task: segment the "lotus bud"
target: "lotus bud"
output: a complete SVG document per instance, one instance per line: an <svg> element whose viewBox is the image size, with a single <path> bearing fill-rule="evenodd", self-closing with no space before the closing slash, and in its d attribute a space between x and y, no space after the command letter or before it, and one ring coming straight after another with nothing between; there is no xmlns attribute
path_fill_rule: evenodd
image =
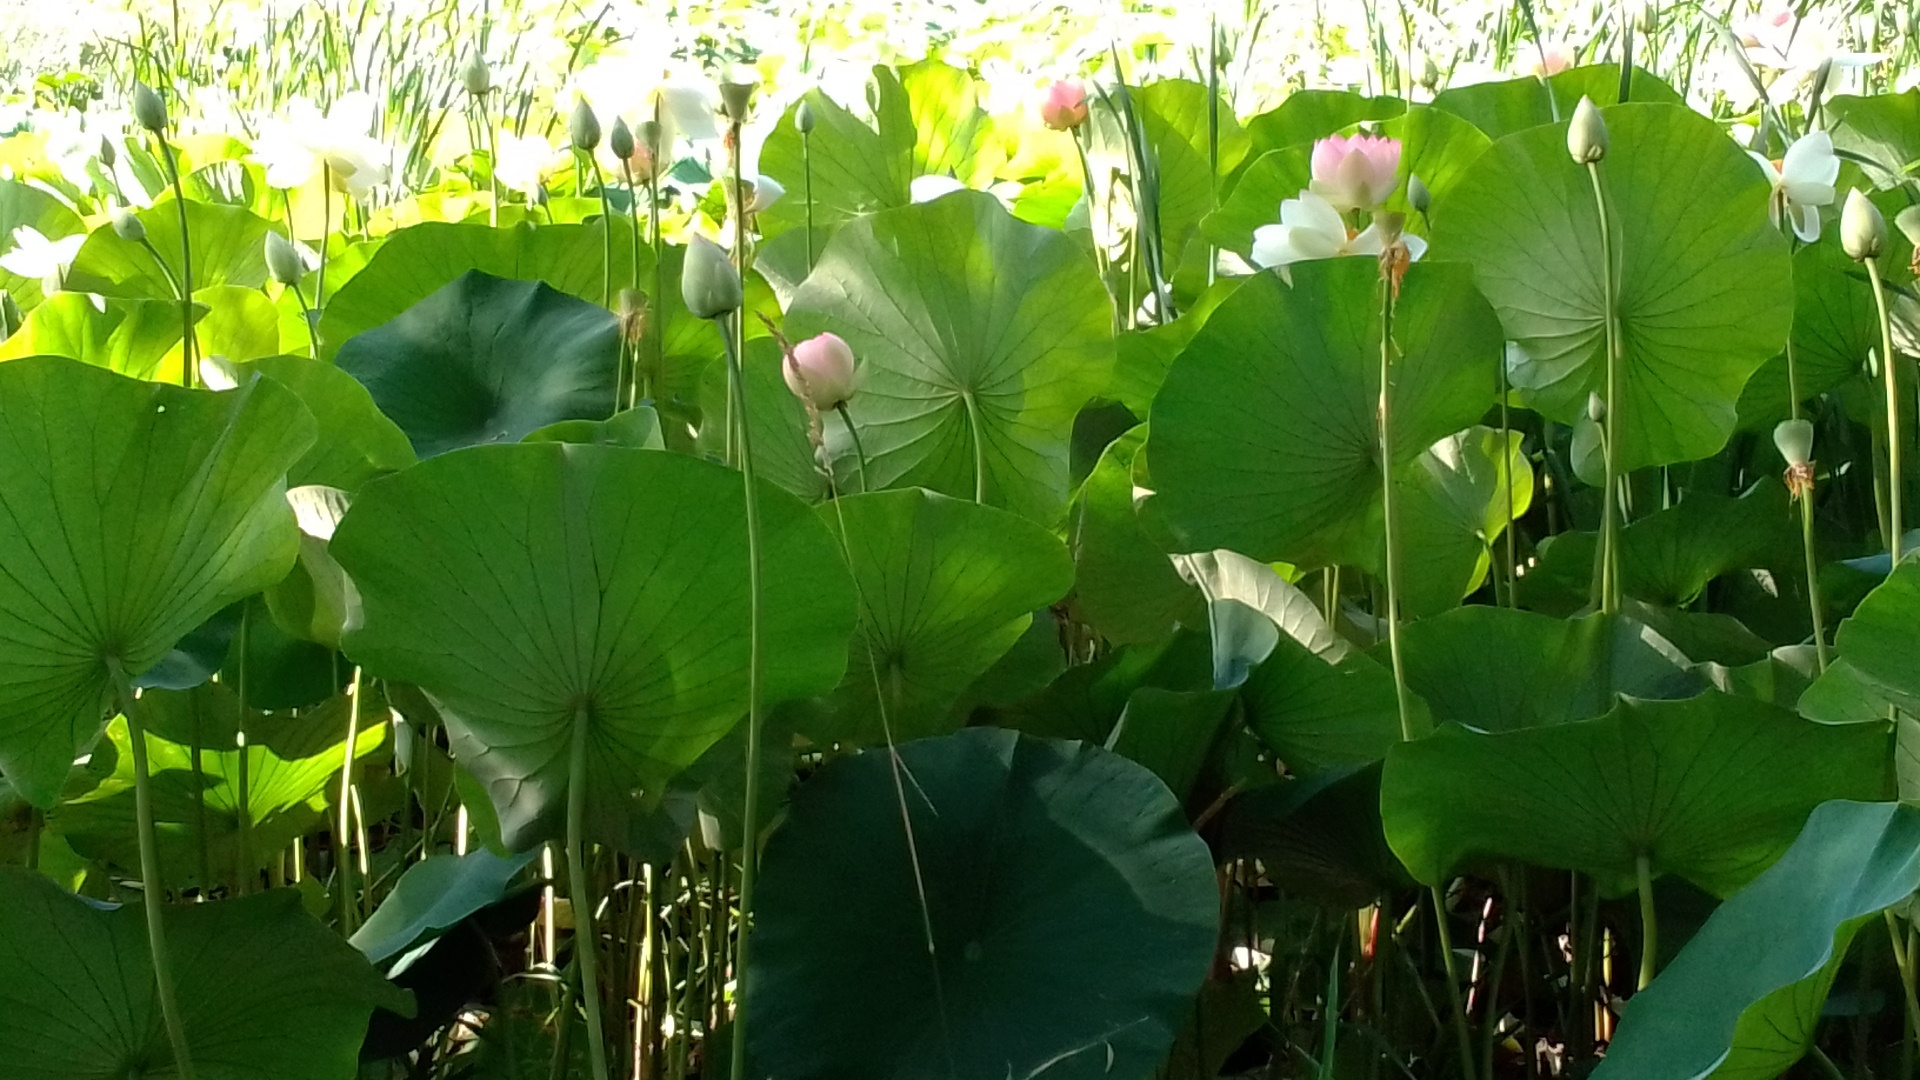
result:
<svg viewBox="0 0 1920 1080"><path fill-rule="evenodd" d="M1085 88L1073 80L1058 80L1050 86L1039 110L1043 123L1055 131L1068 131L1076 129L1085 123L1088 113Z"/></svg>
<svg viewBox="0 0 1920 1080"><path fill-rule="evenodd" d="M1575 163L1585 165L1596 163L1603 159L1609 147L1609 137L1605 122L1598 108L1589 97L1583 95L1576 107L1568 130L1567 143L1570 154Z"/></svg>
<svg viewBox="0 0 1920 1080"><path fill-rule="evenodd" d="M1423 215L1427 214L1430 208L1430 193L1423 181L1415 174L1409 176L1407 188L1407 195L1410 206L1417 212Z"/></svg>
<svg viewBox="0 0 1920 1080"><path fill-rule="evenodd" d="M637 135L640 147L648 151L657 159L662 156L666 134L662 124L657 120L642 121L637 130Z"/></svg>
<svg viewBox="0 0 1920 1080"><path fill-rule="evenodd" d="M744 124L750 115L752 99L757 83L751 70L735 69L718 86L723 113L733 124Z"/></svg>
<svg viewBox="0 0 1920 1080"><path fill-rule="evenodd" d="M716 319L736 311L742 306L743 298L738 272L720 247L703 236L695 235L687 248L683 264L682 285L683 298L687 308L697 318Z"/></svg>
<svg viewBox="0 0 1920 1080"><path fill-rule="evenodd" d="M1596 392L1590 392L1587 404L1587 415L1590 421L1596 424L1604 423L1607 411L1605 400Z"/></svg>
<svg viewBox="0 0 1920 1080"><path fill-rule="evenodd" d="M624 161L633 157L635 150L633 133L623 119L616 117L608 138L610 148L617 159Z"/></svg>
<svg viewBox="0 0 1920 1080"><path fill-rule="evenodd" d="M1424 58L1422 71L1420 77L1420 85L1430 93L1437 91L1442 75L1433 58L1429 55Z"/></svg>
<svg viewBox="0 0 1920 1080"><path fill-rule="evenodd" d="M602 138L601 126L590 105L583 99L577 99L569 118L569 133L572 146L577 150L583 152L590 152L597 148Z"/></svg>
<svg viewBox="0 0 1920 1080"><path fill-rule="evenodd" d="M151 132L162 133L168 126L167 109L159 94L142 82L136 82L133 91L132 111L138 123Z"/></svg>
<svg viewBox="0 0 1920 1080"><path fill-rule="evenodd" d="M1342 136L1338 134L1315 141L1310 160L1310 190L1324 198L1337 210L1372 210L1384 204L1394 191L1402 155L1402 142L1397 139L1367 135Z"/></svg>
<svg viewBox="0 0 1920 1080"><path fill-rule="evenodd" d="M831 411L843 405L854 394L855 359L851 349L843 339L832 333L822 334L794 345L786 357L782 372L788 387L793 394L819 412Z"/></svg>
<svg viewBox="0 0 1920 1080"><path fill-rule="evenodd" d="M124 240L135 243L143 242L148 235L143 222L126 207L117 207L112 211L111 218L112 229L117 236Z"/></svg>
<svg viewBox="0 0 1920 1080"><path fill-rule="evenodd" d="M809 102L802 98L795 111L794 118L794 125L797 132L803 135L810 135L814 129L816 121Z"/></svg>
<svg viewBox="0 0 1920 1080"><path fill-rule="evenodd" d="M644 334L648 305L646 295L632 288L622 288L619 293L616 313L622 338L630 344L639 344Z"/></svg>
<svg viewBox="0 0 1920 1080"><path fill-rule="evenodd" d="M1842 246L1848 256L1860 263L1879 258L1885 248L1887 236L1886 222L1878 208L1856 188L1849 192L1841 217L1840 231Z"/></svg>
<svg viewBox="0 0 1920 1080"><path fill-rule="evenodd" d="M460 76L463 87L471 96L480 97L485 95L492 89L491 74L489 67L477 49L468 58L461 70Z"/></svg>
<svg viewBox="0 0 1920 1080"><path fill-rule="evenodd" d="M110 170L114 168L117 160L117 154L110 138L104 135L100 139L100 147L98 153L99 160L106 169Z"/></svg>
<svg viewBox="0 0 1920 1080"><path fill-rule="evenodd" d="M1773 433L1774 442L1783 459L1791 466L1803 465L1812 461L1812 447L1815 433L1812 423L1805 419L1788 419L1777 424Z"/></svg>
<svg viewBox="0 0 1920 1080"><path fill-rule="evenodd" d="M284 285L296 285L305 274L304 262L293 244L279 232L268 230L265 241L265 260L270 273L274 280Z"/></svg>

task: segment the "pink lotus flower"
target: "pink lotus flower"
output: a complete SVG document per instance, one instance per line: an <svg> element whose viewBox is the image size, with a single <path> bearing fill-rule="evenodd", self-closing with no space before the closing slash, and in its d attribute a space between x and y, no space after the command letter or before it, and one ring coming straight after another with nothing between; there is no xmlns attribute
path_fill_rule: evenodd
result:
<svg viewBox="0 0 1920 1080"><path fill-rule="evenodd" d="M842 405L854 394L855 358L849 344L829 331L794 345L783 363L783 376L791 392L818 412L832 411Z"/></svg>
<svg viewBox="0 0 1920 1080"><path fill-rule="evenodd" d="M1528 60L1526 73L1535 77L1544 79L1560 73L1574 66L1577 57L1572 47L1563 43L1549 43L1533 49L1525 49L1524 54Z"/></svg>
<svg viewBox="0 0 1920 1080"><path fill-rule="evenodd" d="M1337 210L1371 210L1383 205L1395 188L1402 149L1401 141L1392 138L1364 135L1349 137L1335 135L1316 142L1312 151L1310 190L1323 198Z"/></svg>
<svg viewBox="0 0 1920 1080"><path fill-rule="evenodd" d="M1068 131L1078 128L1086 121L1088 114L1085 88L1077 82L1070 80L1058 80L1050 86L1040 108L1041 117L1046 126L1058 131Z"/></svg>

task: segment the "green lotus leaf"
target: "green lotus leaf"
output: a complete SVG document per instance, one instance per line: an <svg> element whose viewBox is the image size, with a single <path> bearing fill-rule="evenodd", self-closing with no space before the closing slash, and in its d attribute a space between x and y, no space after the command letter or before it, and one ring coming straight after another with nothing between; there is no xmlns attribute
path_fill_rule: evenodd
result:
<svg viewBox="0 0 1920 1080"><path fill-rule="evenodd" d="M1872 693L1909 711L1920 712L1920 670L1915 661L1920 652L1920 562L1903 561L1884 582L1873 590L1840 626L1834 644L1850 670Z"/></svg>
<svg viewBox="0 0 1920 1080"><path fill-rule="evenodd" d="M1399 745L1388 755L1380 799L1388 842L1418 880L1438 885L1464 866L1482 861L1515 860L1588 874L1610 895L1634 889L1639 858L1646 858L1653 875L1675 874L1716 895L1729 895L1771 864L1791 843L1814 807L1831 799L1879 799L1888 785L1889 736L1883 725L1826 726L1759 702L1711 692L1682 701L1622 701L1600 718L1491 735L1449 725L1425 739Z"/></svg>
<svg viewBox="0 0 1920 1080"><path fill-rule="evenodd" d="M283 496L284 473L313 440L313 421L292 394L264 379L222 394L149 384L65 359L38 358L0 364L0 562L9 568L0 589L0 770L35 805L51 808L73 760L101 731L113 689L109 661L136 675L155 664L186 635L226 606L280 579L294 559L297 532Z"/></svg>
<svg viewBox="0 0 1920 1080"><path fill-rule="evenodd" d="M670 779L728 731L747 710L748 598L745 513L738 473L688 457L619 447L530 443L455 451L362 487L329 547L361 592L365 622L346 637L346 652L373 674L418 685L430 696L448 726L456 756L489 789L511 850L547 837L559 823L576 725L587 725L589 810L621 803L637 788L656 799ZM759 493L765 607L763 693L769 703L826 692L842 679L854 614L851 591L835 540L808 507L765 484Z"/></svg>
<svg viewBox="0 0 1920 1080"><path fill-rule="evenodd" d="M384 325L359 334L342 346L335 363L365 386L375 403L406 435L422 458L478 444L517 441L536 429L565 420L604 418L612 413L620 337L616 318L604 308L567 296L539 282L512 281L471 270Z"/></svg>
<svg viewBox="0 0 1920 1080"><path fill-rule="evenodd" d="M874 487L916 485L959 497L974 497L1050 524L1068 502L1068 431L1081 408L1105 387L1111 366L1112 341L1106 294L1092 266L1073 242L1057 232L1018 222L989 194L958 194L854 221L840 229L792 303L786 332L795 339L830 330L847 340L860 361L862 382L848 409L861 430Z"/></svg>
<svg viewBox="0 0 1920 1080"><path fill-rule="evenodd" d="M1864 372L1868 354L1879 349L1878 318L1865 270L1846 256L1838 244L1829 242L1803 246L1793 254L1794 312L1791 340L1794 357L1793 373L1802 401L1811 400ZM1739 400L1740 429L1770 433L1775 423L1790 417L1787 357L1783 354L1764 365L1748 383Z"/></svg>
<svg viewBox="0 0 1920 1080"><path fill-rule="evenodd" d="M1904 93L1866 96L1838 95L1826 102L1826 110L1833 119L1833 137L1836 150L1846 151L1867 162L1866 176L1878 187L1895 187L1911 177L1913 161L1920 160L1920 89L1911 89Z"/></svg>
<svg viewBox="0 0 1920 1080"><path fill-rule="evenodd" d="M884 67L874 69L876 129L817 89L807 91L789 110L769 134L760 154L760 171L780 182L791 195L761 213L759 221L769 235L805 227L808 218L804 194L810 169L812 180L814 222L830 227L878 211L908 206L914 171L916 124L900 80ZM795 127L793 114L804 100L813 116L816 129L804 140Z"/></svg>
<svg viewBox="0 0 1920 1080"><path fill-rule="evenodd" d="M1351 91L1311 89L1292 92L1274 109L1249 119L1246 128L1255 152L1260 153L1305 143L1339 132L1357 123L1388 120L1403 114L1409 109L1405 100L1390 96L1369 97Z"/></svg>
<svg viewBox="0 0 1920 1080"><path fill-rule="evenodd" d="M411 466L417 459L405 433L381 412L366 388L355 378L335 366L298 356L274 356L232 366L234 381L244 381L248 372L258 372L291 390L315 417L320 438L288 472L288 487L319 485L352 491L371 478Z"/></svg>
<svg viewBox="0 0 1920 1080"><path fill-rule="evenodd" d="M1896 803L1834 801L1815 808L1797 838L1778 861L1720 906L1653 983L1632 997L1594 1080L1767 1080L1787 1074L1812 1044L1825 1001L1855 934L1920 888L1920 809Z"/></svg>
<svg viewBox="0 0 1920 1080"><path fill-rule="evenodd" d="M378 965L411 949L502 898L511 879L532 860L532 852L510 857L499 856L482 848L462 856L434 855L407 868L383 902L348 940Z"/></svg>
<svg viewBox="0 0 1920 1080"><path fill-rule="evenodd" d="M1474 124L1492 138L1497 139L1530 128L1568 120L1581 97L1589 97L1599 106L1619 104L1619 70L1616 64L1598 64L1564 70L1544 81L1532 76L1447 89L1435 97L1433 107L1454 114ZM1631 74L1630 101L1681 105L1684 99L1663 81L1637 66Z"/></svg>
<svg viewBox="0 0 1920 1080"><path fill-rule="evenodd" d="M183 331L181 306L176 301L113 299L97 300L83 293L62 292L46 299L30 311L21 327L0 345L0 360L37 356L63 357L140 379L179 383L178 347ZM208 312L204 306L195 305L194 316L197 321Z"/></svg>
<svg viewBox="0 0 1920 1080"><path fill-rule="evenodd" d="M1785 237L1768 222L1768 183L1750 158L1709 120L1680 106L1636 103L1602 110L1613 147L1599 167L1611 221L1620 337L1618 466L1622 471L1706 457L1720 450L1735 427L1735 404L1750 376L1785 345L1791 324L1791 269ZM1434 255L1467 258L1476 267L1479 284L1524 356L1509 367L1512 384L1531 407L1562 423L1583 420L1591 393L1603 391L1606 371L1602 253L1594 190L1586 169L1573 163L1566 150L1564 124L1533 128L1496 142L1436 210Z"/></svg>
<svg viewBox="0 0 1920 1080"><path fill-rule="evenodd" d="M1110 643L1123 644L1162 640L1182 625L1197 627L1203 622L1203 597L1176 569L1175 562L1153 542L1135 516L1134 460L1147 435L1144 425L1133 429L1108 446L1080 490L1069 514L1070 546L1076 561L1074 603L1080 617Z"/></svg>
<svg viewBox="0 0 1920 1080"><path fill-rule="evenodd" d="M1212 114L1218 119L1210 130L1209 89L1203 84L1186 79L1163 79L1130 89L1144 134L1155 155L1160 234L1170 264L1179 256L1201 221L1216 206L1227 177L1237 169L1249 152L1250 141L1224 100ZM1210 148L1209 131L1216 129L1214 145Z"/></svg>
<svg viewBox="0 0 1920 1080"><path fill-rule="evenodd" d="M411 1015L411 996L384 980L358 952L302 910L299 892L285 889L237 899L165 908L164 917L186 1040L197 1075L205 1080L349 1080L357 1074L359 1051L370 1015L376 1007ZM172 1055L158 1009L140 905L104 906L66 893L38 874L0 867L0 1049L15 1080L112 1080L173 1073Z"/></svg>
<svg viewBox="0 0 1920 1080"><path fill-rule="evenodd" d="M985 727L899 746L900 767L914 778L907 797L919 870L908 856L890 754L877 749L832 761L799 789L787 820L769 840L756 908L754 974L745 991L750 1050L760 1069L797 1080L880 1078L930 1071L953 1076L1143 1077L1151 1075L1188 1019L1215 945L1219 907L1211 858L1162 782L1146 769L1104 750ZM915 881L923 881L933 942L931 958Z"/></svg>
<svg viewBox="0 0 1920 1080"><path fill-rule="evenodd" d="M130 299L170 300L179 295L178 286L184 282L179 204L170 199L133 213L146 229L147 245L121 238L109 223L95 229L76 255L67 280L68 289ZM266 220L241 207L189 200L186 204L189 231L193 290L226 284L257 291L269 279L264 254L264 240L271 226Z"/></svg>

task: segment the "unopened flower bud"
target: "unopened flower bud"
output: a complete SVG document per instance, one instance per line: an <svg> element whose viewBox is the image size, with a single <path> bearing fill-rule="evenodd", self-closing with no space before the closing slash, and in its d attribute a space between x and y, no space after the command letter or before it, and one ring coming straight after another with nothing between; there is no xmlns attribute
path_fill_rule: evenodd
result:
<svg viewBox="0 0 1920 1080"><path fill-rule="evenodd" d="M469 56L460 73L461 82L465 90L472 96L479 97L487 94L492 88L490 68L477 50Z"/></svg>
<svg viewBox="0 0 1920 1080"><path fill-rule="evenodd" d="M1058 80L1050 86L1040 106L1041 119L1046 126L1057 131L1070 131L1078 128L1086 122L1088 115L1088 108L1085 88L1080 83L1070 80Z"/></svg>
<svg viewBox="0 0 1920 1080"><path fill-rule="evenodd" d="M1886 223L1882 214L1872 201L1857 189L1852 189L1849 193L1841 215L1841 240L1843 248L1848 256L1860 262L1876 259L1884 252L1887 236Z"/></svg>
<svg viewBox="0 0 1920 1080"><path fill-rule="evenodd" d="M1409 204L1415 211L1424 215L1430 210L1430 193L1426 186L1417 174L1410 174L1407 187L1407 193Z"/></svg>
<svg viewBox="0 0 1920 1080"><path fill-rule="evenodd" d="M635 144L633 134L623 118L616 117L608 137L609 146L616 158L624 161L632 157L635 150Z"/></svg>
<svg viewBox="0 0 1920 1080"><path fill-rule="evenodd" d="M1587 415L1590 421L1596 424L1604 423L1606 416L1606 404L1603 398L1596 392L1590 392L1587 404Z"/></svg>
<svg viewBox="0 0 1920 1080"><path fill-rule="evenodd" d="M1807 465L1812 459L1812 449L1815 431L1812 423L1805 419L1790 419L1779 422L1774 429L1773 437L1776 447L1789 466Z"/></svg>
<svg viewBox="0 0 1920 1080"><path fill-rule="evenodd" d="M578 151L590 152L597 148L601 140L602 132L599 122L590 105L583 99L577 99L569 118L569 133L572 146Z"/></svg>
<svg viewBox="0 0 1920 1080"><path fill-rule="evenodd" d="M817 123L808 100L802 99L795 110L794 119L795 129L802 135L810 135Z"/></svg>
<svg viewBox="0 0 1920 1080"><path fill-rule="evenodd" d="M1569 152L1575 163L1585 165L1598 162L1604 158L1609 146L1609 137L1605 122L1598 108L1589 97L1583 95L1576 107L1568 130L1567 143Z"/></svg>
<svg viewBox="0 0 1920 1080"><path fill-rule="evenodd" d="M849 345L840 337L831 333L822 334L794 345L784 360L783 373L787 386L794 395L820 412L832 411L842 405L854 394L855 358Z"/></svg>
<svg viewBox="0 0 1920 1080"><path fill-rule="evenodd" d="M1441 72L1431 55L1424 58L1420 80L1420 85L1430 93L1436 92L1441 79Z"/></svg>
<svg viewBox="0 0 1920 1080"><path fill-rule="evenodd" d="M141 126L154 133L162 133L168 126L168 118L166 106L158 93L142 82L136 82L133 91L132 109L136 120Z"/></svg>
<svg viewBox="0 0 1920 1080"><path fill-rule="evenodd" d="M690 313L698 318L715 319L735 311L742 306L743 296L738 272L720 247L703 236L696 235L689 244L684 259L682 279L683 299Z"/></svg>
<svg viewBox="0 0 1920 1080"><path fill-rule="evenodd" d="M142 221L127 207L117 207L112 211L111 218L112 229L117 236L129 242L138 243L146 239L147 231Z"/></svg>
<svg viewBox="0 0 1920 1080"><path fill-rule="evenodd" d="M106 169L110 170L114 168L117 160L117 153L110 138L104 135L100 139L100 147L98 153L99 160Z"/></svg>
<svg viewBox="0 0 1920 1080"><path fill-rule="evenodd" d="M284 285L295 285L303 278L305 270L305 263L292 243L279 232L268 230L265 240L265 260L270 274L274 280Z"/></svg>

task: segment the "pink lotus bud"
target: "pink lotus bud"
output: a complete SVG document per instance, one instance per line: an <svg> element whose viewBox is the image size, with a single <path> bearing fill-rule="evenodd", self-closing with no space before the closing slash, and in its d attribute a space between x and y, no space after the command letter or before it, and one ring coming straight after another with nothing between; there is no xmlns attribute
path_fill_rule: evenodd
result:
<svg viewBox="0 0 1920 1080"><path fill-rule="evenodd" d="M1350 137L1335 135L1316 142L1312 151L1310 189L1338 210L1372 210L1384 204L1395 188L1402 147L1400 140L1380 136L1358 135Z"/></svg>
<svg viewBox="0 0 1920 1080"><path fill-rule="evenodd" d="M1041 117L1046 126L1058 131L1068 131L1078 128L1086 121L1088 114L1085 88L1077 82L1069 80L1055 81L1048 90L1040 109Z"/></svg>
<svg viewBox="0 0 1920 1080"><path fill-rule="evenodd" d="M783 365L783 374L790 391L820 413L836 409L847 401L854 393L855 360L852 350L843 339L829 331L793 346Z"/></svg>

